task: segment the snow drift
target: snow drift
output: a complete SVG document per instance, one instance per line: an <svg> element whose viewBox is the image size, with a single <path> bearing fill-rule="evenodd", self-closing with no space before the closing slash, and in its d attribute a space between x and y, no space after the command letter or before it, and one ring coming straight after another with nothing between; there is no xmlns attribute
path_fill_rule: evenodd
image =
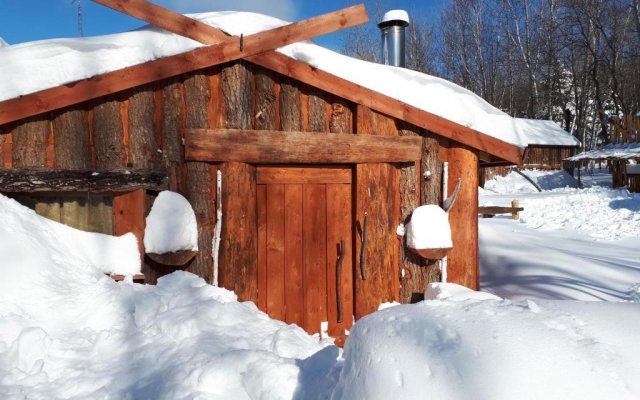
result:
<svg viewBox="0 0 640 400"><path fill-rule="evenodd" d="M238 302L234 293L206 284L203 279L182 270L161 278L156 286L113 281L93 262L101 253L94 247L86 247L92 235L80 232L69 242L59 226L0 195L0 275L0 398L59 399L79 398L178 399L204 398L239 399L387 399L391 398L492 399L536 398L637 399L640 395L640 346L636 345L640 322L640 303L512 302L450 284L432 285L423 303L390 307L357 321L347 342L343 358L337 348L306 334L301 328L271 319L250 302ZM105 258L116 257L119 250L114 246Z"/></svg>

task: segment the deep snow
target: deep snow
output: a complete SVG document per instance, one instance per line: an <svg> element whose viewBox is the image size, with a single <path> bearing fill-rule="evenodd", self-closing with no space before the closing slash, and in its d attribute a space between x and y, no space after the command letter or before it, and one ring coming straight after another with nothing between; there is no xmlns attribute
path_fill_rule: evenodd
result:
<svg viewBox="0 0 640 400"><path fill-rule="evenodd" d="M513 299L560 299L617 301L637 299L640 282L640 195L628 193L625 189L610 189L611 176L597 169L594 173L584 170L582 174L586 189L576 189L574 180L563 171L524 171L545 189L541 194L515 172L488 182L480 193L480 204L506 205L516 197L524 208L520 221L515 222L506 218L480 219L479 225L481 277L481 287L502 297Z"/></svg>
<svg viewBox="0 0 640 400"><path fill-rule="evenodd" d="M415 305L391 306L360 320L353 327L343 353L328 341L310 336L296 326L270 319L251 302L237 302L234 293L211 286L188 272L178 271L160 279L157 286L113 281L82 252L75 251L91 240L91 234L76 231L71 244L45 220L21 205L0 195L2 257L0 270L0 398L59 399L109 398L152 399L387 399L391 398L494 399L532 398L633 399L640 397L640 348L637 344L637 333L640 328L640 303L597 303L519 300L511 301L451 284L432 284L426 294L427 300ZM600 285L612 284L604 277Z"/></svg>

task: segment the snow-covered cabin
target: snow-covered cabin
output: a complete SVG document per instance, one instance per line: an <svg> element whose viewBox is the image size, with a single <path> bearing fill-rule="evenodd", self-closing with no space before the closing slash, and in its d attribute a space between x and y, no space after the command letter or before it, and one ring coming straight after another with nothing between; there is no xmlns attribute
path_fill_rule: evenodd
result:
<svg viewBox="0 0 640 400"><path fill-rule="evenodd" d="M609 125L609 143L567 158L566 162L573 167L583 167L595 162L606 162L612 174L612 187L628 187L631 192L640 192L640 153L640 117L631 115L622 117L611 117Z"/></svg>
<svg viewBox="0 0 640 400"><path fill-rule="evenodd" d="M454 246L448 261L448 280L476 289L478 285L477 187L479 162L521 163L523 142L510 117L470 92L450 82L410 70L370 63L346 57L309 42L298 42L274 51L292 31L278 31L278 42L260 50L269 35L251 36L287 24L280 20L252 13L224 12L193 15L194 20L156 10L138 16L177 34L150 26L131 32L91 38L50 40L2 47L3 72L0 76L0 190L30 205L42 214L83 229L118 234L131 231L138 236L142 254L145 217L157 192L168 189L184 194L195 211L198 225L198 255L182 268L212 281L214 276L213 243L217 203L221 204L222 214L218 272L220 286L236 291L240 300L251 300L272 316L317 332L325 320L331 335L340 335L353 321L377 309L381 303L391 301L411 302L423 295L425 282L439 279L436 264L409 253L395 231L419 204L441 202L442 162L449 162L449 182L463 181L457 202L449 216ZM144 273L148 283L176 268L145 258ZM216 172L222 175L221 198L217 198ZM221 45L207 47L182 35ZM335 29L349 19L342 16Z"/></svg>
<svg viewBox="0 0 640 400"><path fill-rule="evenodd" d="M519 118L514 118L514 128L518 134L527 144L524 151L523 160L523 167L541 169L563 169L563 159L570 157L575 154L580 145L580 141L574 136L565 131L555 122L548 120L543 120ZM479 182L482 187L486 181L496 176L504 176L509 173L510 167L501 162L493 163L481 163Z"/></svg>

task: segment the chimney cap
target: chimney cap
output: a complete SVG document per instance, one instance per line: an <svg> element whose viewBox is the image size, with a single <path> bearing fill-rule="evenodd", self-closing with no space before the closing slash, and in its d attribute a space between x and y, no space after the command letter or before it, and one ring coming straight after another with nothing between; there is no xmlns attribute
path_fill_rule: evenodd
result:
<svg viewBox="0 0 640 400"><path fill-rule="evenodd" d="M407 11L398 9L394 10L391 10L385 13L382 19L378 24L379 29L387 26L396 25L405 27L409 25L410 20Z"/></svg>

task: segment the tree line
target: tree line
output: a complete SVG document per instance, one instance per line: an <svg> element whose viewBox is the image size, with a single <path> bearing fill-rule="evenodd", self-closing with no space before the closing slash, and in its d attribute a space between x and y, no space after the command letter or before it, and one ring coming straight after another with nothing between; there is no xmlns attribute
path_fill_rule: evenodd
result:
<svg viewBox="0 0 640 400"><path fill-rule="evenodd" d="M406 56L408 68L445 78L474 92L495 106L515 117L549 119L564 124L566 114L570 113L570 130L583 144L583 148L588 149L608 142L608 123L612 116L636 115L640 110L640 0L450 0L438 18L424 19L416 12L411 12L412 22L406 33ZM379 62L380 35L374 23L353 29L346 33L343 49L347 54L370 61ZM378 1L374 11L379 21L383 8L382 1Z"/></svg>

